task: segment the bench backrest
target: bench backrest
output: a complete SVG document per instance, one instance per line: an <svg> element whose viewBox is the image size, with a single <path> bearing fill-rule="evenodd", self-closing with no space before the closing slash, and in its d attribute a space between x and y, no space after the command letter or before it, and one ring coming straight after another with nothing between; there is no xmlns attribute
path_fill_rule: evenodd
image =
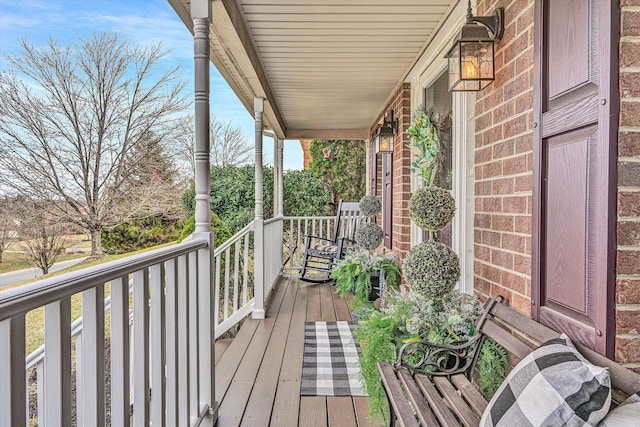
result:
<svg viewBox="0 0 640 427"><path fill-rule="evenodd" d="M338 238L346 238L352 240L354 240L357 227L367 219L360 213L359 202L345 202L340 200L334 223L333 235L332 237L334 242L337 242Z"/></svg>
<svg viewBox="0 0 640 427"><path fill-rule="evenodd" d="M503 303L503 298L499 295L488 301L490 315L481 317L478 321L478 329L501 345L518 359L522 359L540 344L551 339L559 337L559 333L514 310ZM595 365L609 368L612 385L612 388L620 390L628 395L640 392L640 375L597 353L575 342L576 347L585 358Z"/></svg>

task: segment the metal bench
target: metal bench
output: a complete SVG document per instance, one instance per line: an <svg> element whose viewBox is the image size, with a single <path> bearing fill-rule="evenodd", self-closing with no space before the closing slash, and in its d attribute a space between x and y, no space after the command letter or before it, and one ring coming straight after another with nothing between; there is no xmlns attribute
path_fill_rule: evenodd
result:
<svg viewBox="0 0 640 427"><path fill-rule="evenodd" d="M480 393L473 381L473 373L479 354L479 350L485 337L490 337L503 346L518 362L542 343L558 337L559 333L514 310L503 303L503 297L498 295L487 302L486 311L475 321L479 333L471 340L460 345L438 346L423 340L406 344L401 348L395 366L385 362L378 362L382 383L388 398L390 411L390 425L413 426L477 426L488 403ZM619 403L630 395L640 391L640 375L576 343L576 347L584 357L592 363L609 369L611 381L613 401Z"/></svg>

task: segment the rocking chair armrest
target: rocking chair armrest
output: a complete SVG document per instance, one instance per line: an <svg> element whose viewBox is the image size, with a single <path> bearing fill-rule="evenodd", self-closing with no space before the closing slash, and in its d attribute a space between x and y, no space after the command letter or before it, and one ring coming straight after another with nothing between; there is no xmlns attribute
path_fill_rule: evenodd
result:
<svg viewBox="0 0 640 427"><path fill-rule="evenodd" d="M408 368L412 371L416 371L433 376L451 375L460 373L464 373L468 377L471 373L476 363L480 347L484 339L484 334L480 333L468 340L454 344L439 344L431 342L427 340L419 340L406 343L400 348L396 362L395 367L403 366Z"/></svg>

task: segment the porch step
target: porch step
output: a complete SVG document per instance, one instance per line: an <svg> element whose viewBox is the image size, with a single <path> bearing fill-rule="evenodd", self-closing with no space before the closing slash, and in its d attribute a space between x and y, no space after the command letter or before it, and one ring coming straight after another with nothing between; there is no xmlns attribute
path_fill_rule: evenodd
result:
<svg viewBox="0 0 640 427"><path fill-rule="evenodd" d="M232 343L234 339L218 339L215 343L215 364L217 365L220 359L225 352Z"/></svg>

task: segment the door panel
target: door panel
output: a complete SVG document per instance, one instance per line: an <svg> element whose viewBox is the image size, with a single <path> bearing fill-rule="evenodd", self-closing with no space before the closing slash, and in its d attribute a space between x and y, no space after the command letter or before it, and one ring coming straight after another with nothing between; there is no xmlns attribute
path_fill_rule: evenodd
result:
<svg viewBox="0 0 640 427"><path fill-rule="evenodd" d="M616 54L612 48L617 32L611 2L596 0L540 0L536 2L535 43L534 116L534 200L532 272L532 311L534 318L555 329L567 332L575 340L603 354L612 356L614 336L613 316L615 233L615 147L617 136L617 84Z"/></svg>

